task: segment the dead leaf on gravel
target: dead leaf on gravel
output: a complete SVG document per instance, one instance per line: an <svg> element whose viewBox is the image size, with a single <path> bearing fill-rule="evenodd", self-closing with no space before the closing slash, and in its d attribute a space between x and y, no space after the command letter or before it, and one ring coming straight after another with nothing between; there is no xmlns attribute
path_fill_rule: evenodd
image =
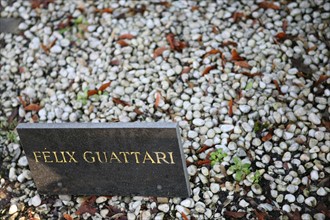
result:
<svg viewBox="0 0 330 220"><path fill-rule="evenodd" d="M252 68L248 63L247 61L235 61L234 64L242 68L251 69Z"/></svg>
<svg viewBox="0 0 330 220"><path fill-rule="evenodd" d="M316 87L317 87L324 82L327 81L328 77L329 79L330 77L329 75L321 75L317 81L315 82L314 82L313 86Z"/></svg>
<svg viewBox="0 0 330 220"><path fill-rule="evenodd" d="M159 105L161 100L161 96L160 92L156 92L155 97L156 101L155 99L155 105L154 103L155 108L158 108Z"/></svg>
<svg viewBox="0 0 330 220"><path fill-rule="evenodd" d="M202 76L204 76L210 72L212 70L216 68L216 65L214 65L206 67L202 74Z"/></svg>
<svg viewBox="0 0 330 220"><path fill-rule="evenodd" d="M98 13L112 13L113 11L113 9L111 8L105 8L101 9L95 9L95 12Z"/></svg>
<svg viewBox="0 0 330 220"><path fill-rule="evenodd" d="M244 58L240 56L236 50L237 49L233 49L231 53L232 57L231 58L232 61L243 61L244 59Z"/></svg>
<svg viewBox="0 0 330 220"><path fill-rule="evenodd" d="M119 40L126 39L131 39L135 38L135 36L131 34L122 34L124 35L120 35L118 38Z"/></svg>
<svg viewBox="0 0 330 220"><path fill-rule="evenodd" d="M181 51L189 45L187 43L183 41L179 41L175 39L175 35L172 33L170 33L166 35L166 39L169 44L171 49L179 52L183 52Z"/></svg>
<svg viewBox="0 0 330 220"><path fill-rule="evenodd" d="M161 56L164 51L167 50L167 47L163 46L165 47L160 47L156 49L155 50L153 56L154 59L159 56Z"/></svg>
<svg viewBox="0 0 330 220"><path fill-rule="evenodd" d="M262 137L262 141L265 142L271 140L271 139L273 136L273 132L271 131L269 131L266 135Z"/></svg>
<svg viewBox="0 0 330 220"><path fill-rule="evenodd" d="M231 118L233 115L233 99L231 99L228 103L229 108L228 110L228 114Z"/></svg>
<svg viewBox="0 0 330 220"><path fill-rule="evenodd" d="M224 213L224 217L225 216L229 218L239 219L244 217L247 213L245 212L241 212L229 211L225 211Z"/></svg>
<svg viewBox="0 0 330 220"><path fill-rule="evenodd" d="M129 103L118 98L112 98L112 100L114 103L119 105L120 104L124 106L130 106L130 104Z"/></svg>
<svg viewBox="0 0 330 220"><path fill-rule="evenodd" d="M264 1L258 4L259 8L268 9L279 10L280 8L280 6L279 6L273 2L268 1Z"/></svg>
<svg viewBox="0 0 330 220"><path fill-rule="evenodd" d="M80 215L85 214L83 213L88 213L92 215L95 215L96 211L97 213L97 208L94 207L94 204L96 200L96 196L90 196L87 200L83 202L79 208L75 213L75 214Z"/></svg>
<svg viewBox="0 0 330 220"><path fill-rule="evenodd" d="M256 209L255 208L254 213L255 213L258 220L265 220L268 215L266 212L259 211Z"/></svg>
<svg viewBox="0 0 330 220"><path fill-rule="evenodd" d="M220 50L216 49L213 49L207 52L203 55L203 59L204 59L209 56L212 55L218 54L222 54Z"/></svg>
<svg viewBox="0 0 330 220"><path fill-rule="evenodd" d="M312 77L312 75L314 71L307 65L304 64L304 61L302 57L298 57L300 58L292 58L291 60L293 68L294 67L298 69L298 71L302 72L304 74L302 75L304 78L311 79Z"/></svg>
<svg viewBox="0 0 330 220"><path fill-rule="evenodd" d="M239 22L241 19L245 17L245 14L242 12L234 12L232 15L232 17L235 23Z"/></svg>
<svg viewBox="0 0 330 220"><path fill-rule="evenodd" d="M25 107L24 108L25 111L39 111L41 109L40 105L36 104L30 104Z"/></svg>
<svg viewBox="0 0 330 220"><path fill-rule="evenodd" d="M117 42L121 47L125 47L129 45L125 40L118 40Z"/></svg>
<svg viewBox="0 0 330 220"><path fill-rule="evenodd" d="M63 218L66 220L72 220L74 219L70 216L72 215L67 214L63 214Z"/></svg>

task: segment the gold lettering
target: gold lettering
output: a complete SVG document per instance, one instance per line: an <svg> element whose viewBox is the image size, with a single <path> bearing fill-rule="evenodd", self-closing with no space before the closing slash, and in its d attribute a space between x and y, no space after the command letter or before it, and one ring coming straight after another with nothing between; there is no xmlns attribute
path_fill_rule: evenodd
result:
<svg viewBox="0 0 330 220"><path fill-rule="evenodd" d="M110 160L110 162L111 164L113 159L118 161L118 163L122 163L118 157L115 153L116 152L112 152Z"/></svg>
<svg viewBox="0 0 330 220"><path fill-rule="evenodd" d="M64 152L70 157L68 162L69 162L70 164L71 160L76 163L78 163L76 159L74 157L75 151L72 151L71 153L68 151Z"/></svg>
<svg viewBox="0 0 330 220"><path fill-rule="evenodd" d="M119 156L120 155L122 154L124 157L124 159L125 163L129 163L127 159L127 155L125 154L131 154L128 152L119 152Z"/></svg>
<svg viewBox="0 0 330 220"><path fill-rule="evenodd" d="M65 152L63 151L59 152L61 153L64 163L67 163L65 155Z"/></svg>
<svg viewBox="0 0 330 220"><path fill-rule="evenodd" d="M100 156L100 152L96 152L98 159L99 162L102 163L106 163L107 161L107 157L106 152L103 152L105 161L102 161Z"/></svg>
<svg viewBox="0 0 330 220"><path fill-rule="evenodd" d="M167 162L166 159L166 154L163 152L154 152L156 155L157 160L157 164L161 164L160 160L161 160L166 163L169 164L168 160Z"/></svg>
<svg viewBox="0 0 330 220"><path fill-rule="evenodd" d="M147 151L146 150L145 156L143 162L144 163L147 161L145 160L150 160L153 165L155 162Z"/></svg>
<svg viewBox="0 0 330 220"><path fill-rule="evenodd" d="M92 161L88 160L86 156L88 154L92 154L92 152L90 151L85 151L83 155L84 160L89 163L94 163L95 161L95 157L93 156L89 157L93 160Z"/></svg>
<svg viewBox="0 0 330 220"><path fill-rule="evenodd" d="M168 152L169 155L171 160L171 164L175 164L174 160L173 159L173 152Z"/></svg>
<svg viewBox="0 0 330 220"><path fill-rule="evenodd" d="M53 163L53 160L48 160L49 157L50 159L50 151L44 151L42 152L44 159L45 163Z"/></svg>
<svg viewBox="0 0 330 220"><path fill-rule="evenodd" d="M131 156L133 153L135 156L135 160L138 165L139 161L138 155L140 155L140 152L130 152Z"/></svg>
<svg viewBox="0 0 330 220"><path fill-rule="evenodd" d="M55 151L51 152L54 154L56 164L57 163L63 163L63 160L59 161L57 156L57 152Z"/></svg>
<svg viewBox="0 0 330 220"><path fill-rule="evenodd" d="M42 157L39 155L37 155L37 153L40 154L40 151L35 151L33 152L35 160L37 163L39 162L38 157Z"/></svg>

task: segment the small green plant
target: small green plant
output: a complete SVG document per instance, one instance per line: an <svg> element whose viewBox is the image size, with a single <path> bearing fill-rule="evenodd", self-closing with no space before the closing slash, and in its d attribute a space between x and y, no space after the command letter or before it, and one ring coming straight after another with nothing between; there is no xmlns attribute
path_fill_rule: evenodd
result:
<svg viewBox="0 0 330 220"><path fill-rule="evenodd" d="M77 96L77 100L80 101L81 101L82 104L85 105L87 104L88 96L88 87L84 89L83 92L79 92Z"/></svg>
<svg viewBox="0 0 330 220"><path fill-rule="evenodd" d="M223 158L227 156L227 153L223 152L223 151L221 148L217 150L218 151L213 152L210 154L211 166L214 166L217 162L221 163L223 159Z"/></svg>
<svg viewBox="0 0 330 220"><path fill-rule="evenodd" d="M259 183L261 177L261 173L258 169L254 174L253 178L252 176L253 182L254 183Z"/></svg>
<svg viewBox="0 0 330 220"><path fill-rule="evenodd" d="M14 131L8 131L7 134L7 140L11 143L17 143L18 141L18 136L16 132Z"/></svg>
<svg viewBox="0 0 330 220"><path fill-rule="evenodd" d="M229 171L233 173L235 173L235 180L239 182L245 178L250 172L250 165L249 163L245 163L243 164L241 159L237 157L234 157L233 160L234 164L229 167Z"/></svg>
<svg viewBox="0 0 330 220"><path fill-rule="evenodd" d="M259 121L257 121L254 125L254 132L257 133L261 132L265 129L266 129L271 125L267 122L265 122L263 123Z"/></svg>

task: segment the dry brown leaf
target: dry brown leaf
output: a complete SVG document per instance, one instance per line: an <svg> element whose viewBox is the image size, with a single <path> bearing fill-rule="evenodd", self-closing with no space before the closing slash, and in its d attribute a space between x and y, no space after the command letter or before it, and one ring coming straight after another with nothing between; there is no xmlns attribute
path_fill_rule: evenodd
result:
<svg viewBox="0 0 330 220"><path fill-rule="evenodd" d="M233 115L233 99L231 99L228 103L229 108L228 110L228 114L231 118Z"/></svg>
<svg viewBox="0 0 330 220"><path fill-rule="evenodd" d="M236 61L243 61L244 59L244 58L240 56L236 50L237 49L232 49L231 56L232 54L231 60Z"/></svg>
<svg viewBox="0 0 330 220"><path fill-rule="evenodd" d="M231 218L238 219L242 218L248 213L244 212L240 212L230 211L225 211L224 214L224 216Z"/></svg>
<svg viewBox="0 0 330 220"><path fill-rule="evenodd" d="M160 104L161 96L160 92L156 92L156 96L155 105L154 103L155 108L158 108L159 104Z"/></svg>
<svg viewBox="0 0 330 220"><path fill-rule="evenodd" d="M98 94L98 90L88 90L88 94L87 92L88 97Z"/></svg>
<svg viewBox="0 0 330 220"><path fill-rule="evenodd" d="M273 84L274 83L277 90L278 90L279 94L283 95L283 94L280 87L278 82L276 81L278 80L273 80Z"/></svg>
<svg viewBox="0 0 330 220"><path fill-rule="evenodd" d="M183 220L189 220L187 216L184 212L181 212L181 213Z"/></svg>
<svg viewBox="0 0 330 220"><path fill-rule="evenodd" d="M54 46L57 40L58 39L55 39L48 45L41 44L41 47L45 52L46 53L48 54L50 49Z"/></svg>
<svg viewBox="0 0 330 220"><path fill-rule="evenodd" d="M31 8L35 9L38 8L47 8L49 4L54 2L54 0L30 0L31 6Z"/></svg>
<svg viewBox="0 0 330 220"><path fill-rule="evenodd" d="M265 220L268 215L266 212L264 212L260 211L260 212L256 209L255 208L254 213L255 213L258 220Z"/></svg>
<svg viewBox="0 0 330 220"><path fill-rule="evenodd" d="M317 87L324 82L327 81L328 77L329 79L330 77L329 75L321 75L317 81L312 85L315 87Z"/></svg>
<svg viewBox="0 0 330 220"><path fill-rule="evenodd" d="M253 73L254 74L247 72L241 72L240 74L250 77L260 76L264 76L263 75L261 72Z"/></svg>
<svg viewBox="0 0 330 220"><path fill-rule="evenodd" d="M202 165L206 165L211 163L211 161L209 160L199 160L198 162L197 160L197 165L201 166Z"/></svg>
<svg viewBox="0 0 330 220"><path fill-rule="evenodd" d="M118 40L117 42L120 46L125 47L129 45L125 40Z"/></svg>
<svg viewBox="0 0 330 220"><path fill-rule="evenodd" d="M131 34L122 34L124 35L120 35L118 38L119 40L124 39L131 39L135 38L135 36Z"/></svg>
<svg viewBox="0 0 330 220"><path fill-rule="evenodd" d="M263 143L264 142L269 141L272 137L273 135L271 131L269 132L263 137L262 138Z"/></svg>
<svg viewBox="0 0 330 220"><path fill-rule="evenodd" d="M18 96L20 102L23 106L24 107L28 106L27 105L26 101L23 100L22 96Z"/></svg>
<svg viewBox="0 0 330 220"><path fill-rule="evenodd" d="M115 60L111 60L110 63L112 65L116 66L120 64L120 61L117 59L113 59Z"/></svg>
<svg viewBox="0 0 330 220"><path fill-rule="evenodd" d="M118 98L112 98L113 102L116 104L120 104L124 106L130 106L130 104L129 103Z"/></svg>
<svg viewBox="0 0 330 220"><path fill-rule="evenodd" d="M216 68L216 65L214 65L206 67L202 74L202 76L204 76L210 72L212 70Z"/></svg>
<svg viewBox="0 0 330 220"><path fill-rule="evenodd" d="M201 148L195 152L197 153L195 154L199 154L203 152L204 152L210 148L210 146L204 145L203 144L202 148Z"/></svg>
<svg viewBox="0 0 330 220"><path fill-rule="evenodd" d="M182 49L187 47L188 45L187 43L183 41L179 41L175 40L175 35L171 33L169 33L168 35L167 33L166 39L170 45L170 48L173 50L180 52L182 52Z"/></svg>
<svg viewBox="0 0 330 220"><path fill-rule="evenodd" d="M75 214L80 215L85 214L83 213L88 213L92 215L96 215L95 214L97 210L98 209L93 206L95 202L96 198L96 196L92 196L90 197L85 201L82 204L79 208L75 213Z"/></svg>
<svg viewBox="0 0 330 220"><path fill-rule="evenodd" d="M155 50L153 56L153 58L155 58L162 55L162 54L166 49L167 51L167 47L163 46L165 47L160 47L156 49Z"/></svg>
<svg viewBox="0 0 330 220"><path fill-rule="evenodd" d="M264 1L258 4L259 8L268 9L279 10L280 8L280 6L279 6L273 2L268 1Z"/></svg>
<svg viewBox="0 0 330 220"><path fill-rule="evenodd" d="M234 61L235 65L240 66L238 67L250 69L252 68L248 63L247 61L235 61L235 63Z"/></svg>
<svg viewBox="0 0 330 220"><path fill-rule="evenodd" d="M232 15L232 17L235 23L239 22L241 19L245 17L245 14L241 12L234 12Z"/></svg>
<svg viewBox="0 0 330 220"><path fill-rule="evenodd" d="M143 113L139 108L135 107L134 112L138 115L142 115Z"/></svg>
<svg viewBox="0 0 330 220"><path fill-rule="evenodd" d="M191 9L191 11L195 11L199 9L199 6L192 6Z"/></svg>
<svg viewBox="0 0 330 220"><path fill-rule="evenodd" d="M105 83L100 86L98 90L99 91L103 91L111 85L111 82L107 82L109 83Z"/></svg>
<svg viewBox="0 0 330 220"><path fill-rule="evenodd" d="M288 22L285 18L282 23L282 28L283 32L286 32L288 26Z"/></svg>
<svg viewBox="0 0 330 220"><path fill-rule="evenodd" d="M232 46L237 47L238 45L236 42L228 40L229 41L225 41L220 45L223 46Z"/></svg>
<svg viewBox="0 0 330 220"><path fill-rule="evenodd" d="M113 9L111 8L105 8L101 9L95 9L95 12L98 13L112 13L113 11Z"/></svg>
<svg viewBox="0 0 330 220"><path fill-rule="evenodd" d="M217 34L219 33L219 28L215 26L213 26L212 29L212 33Z"/></svg>
<svg viewBox="0 0 330 220"><path fill-rule="evenodd" d="M222 54L220 50L216 49L213 49L207 52L203 55L203 59L204 59L209 56L212 55L221 53L219 54Z"/></svg>
<svg viewBox="0 0 330 220"><path fill-rule="evenodd" d="M191 68L189 67L184 67L181 74L186 74L190 72Z"/></svg>
<svg viewBox="0 0 330 220"><path fill-rule="evenodd" d="M25 111L38 111L42 108L37 104L30 104L25 107L24 108Z"/></svg>
<svg viewBox="0 0 330 220"><path fill-rule="evenodd" d="M64 215L63 213L63 218L66 220L73 220L73 217L72 219L71 215L65 213Z"/></svg>

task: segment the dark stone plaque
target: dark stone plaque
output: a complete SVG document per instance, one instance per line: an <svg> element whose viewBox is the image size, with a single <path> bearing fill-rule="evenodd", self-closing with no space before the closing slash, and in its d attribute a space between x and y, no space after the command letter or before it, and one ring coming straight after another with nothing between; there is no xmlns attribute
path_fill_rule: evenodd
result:
<svg viewBox="0 0 330 220"><path fill-rule="evenodd" d="M146 123L74 123L52 124L20 124L17 128L20 139L28 159L30 168L39 193L46 194L97 195L131 195L173 197L188 197L191 193L181 141L179 129L176 123Z"/></svg>

